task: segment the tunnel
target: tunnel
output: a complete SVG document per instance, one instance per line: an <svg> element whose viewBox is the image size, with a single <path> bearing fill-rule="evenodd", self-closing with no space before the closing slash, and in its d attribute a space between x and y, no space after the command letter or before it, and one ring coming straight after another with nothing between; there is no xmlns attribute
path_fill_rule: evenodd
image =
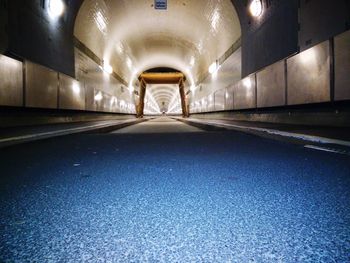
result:
<svg viewBox="0 0 350 263"><path fill-rule="evenodd" d="M87 0L0 0L0 262L259 262L263 263L350 262L350 0L302 0Z"/></svg>

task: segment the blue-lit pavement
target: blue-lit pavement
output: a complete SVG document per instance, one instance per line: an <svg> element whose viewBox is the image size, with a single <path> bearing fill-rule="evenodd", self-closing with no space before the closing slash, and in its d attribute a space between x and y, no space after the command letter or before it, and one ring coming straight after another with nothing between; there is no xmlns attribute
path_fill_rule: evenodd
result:
<svg viewBox="0 0 350 263"><path fill-rule="evenodd" d="M74 135L0 149L1 190L0 195L0 262L294 262L350 262L350 160L348 156L316 151L299 146L260 138L232 131L208 132L195 131L190 128L191 132L184 132L156 134L148 133Z"/></svg>

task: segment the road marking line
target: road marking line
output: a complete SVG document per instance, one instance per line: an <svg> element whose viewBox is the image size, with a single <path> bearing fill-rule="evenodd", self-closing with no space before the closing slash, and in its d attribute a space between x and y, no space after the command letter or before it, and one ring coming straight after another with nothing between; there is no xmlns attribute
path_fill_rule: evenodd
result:
<svg viewBox="0 0 350 263"><path fill-rule="evenodd" d="M334 149L328 148L312 145L305 145L304 148L312 149L326 152L336 153L341 154L347 155L349 154L345 151Z"/></svg>
<svg viewBox="0 0 350 263"><path fill-rule="evenodd" d="M206 121L206 122L194 120L188 120L190 121L205 124L219 125L220 126L236 128L236 129L256 131L267 133L273 135L280 135L280 136L293 138L316 143L329 144L335 144L350 147L350 141L346 141L342 140L326 138L327 137L316 136L303 134L295 133L288 132L271 129L254 127L240 126L238 125L222 123L210 121Z"/></svg>

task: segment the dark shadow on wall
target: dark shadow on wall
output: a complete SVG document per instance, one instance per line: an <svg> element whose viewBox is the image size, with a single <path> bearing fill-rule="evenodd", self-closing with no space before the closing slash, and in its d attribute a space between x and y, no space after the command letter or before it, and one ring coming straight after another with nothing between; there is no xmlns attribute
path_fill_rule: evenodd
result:
<svg viewBox="0 0 350 263"><path fill-rule="evenodd" d="M258 18L253 18L249 12L249 8L250 0L232 0L240 18L242 31L242 78L264 67L291 55L298 51L298 0L279 1L277 0L263 0L264 6L264 13Z"/></svg>
<svg viewBox="0 0 350 263"><path fill-rule="evenodd" d="M18 0L11 0L7 2L8 10L8 27L9 43L6 54L16 58L24 58L71 76L75 76L74 61L74 51L73 42L74 24L76 16L83 0L65 0L66 8L66 12L62 17L55 21L51 19L46 8L47 0L32 0L28 1Z"/></svg>
<svg viewBox="0 0 350 263"><path fill-rule="evenodd" d="M8 44L8 33L7 35L8 27L8 15L7 4L7 0L0 0L0 54L2 54L7 50Z"/></svg>
<svg viewBox="0 0 350 263"><path fill-rule="evenodd" d="M242 31L242 76L244 77L264 67L289 56L297 52L311 47L349 29L350 29L350 0L337 0L333 1L325 0L262 0L264 4L264 14L256 20L249 14L248 10L251 0L232 0L240 18Z"/></svg>
<svg viewBox="0 0 350 263"><path fill-rule="evenodd" d="M336 0L332 1L326 0L300 0L300 19L299 46L302 51L316 44L326 40L331 37L350 29L350 0Z"/></svg>

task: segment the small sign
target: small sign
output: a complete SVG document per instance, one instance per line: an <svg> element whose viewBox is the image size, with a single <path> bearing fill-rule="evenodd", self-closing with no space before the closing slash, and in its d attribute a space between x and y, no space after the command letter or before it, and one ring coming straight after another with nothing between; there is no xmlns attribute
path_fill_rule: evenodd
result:
<svg viewBox="0 0 350 263"><path fill-rule="evenodd" d="M167 10L167 0L155 0L155 5L154 5L156 10Z"/></svg>

